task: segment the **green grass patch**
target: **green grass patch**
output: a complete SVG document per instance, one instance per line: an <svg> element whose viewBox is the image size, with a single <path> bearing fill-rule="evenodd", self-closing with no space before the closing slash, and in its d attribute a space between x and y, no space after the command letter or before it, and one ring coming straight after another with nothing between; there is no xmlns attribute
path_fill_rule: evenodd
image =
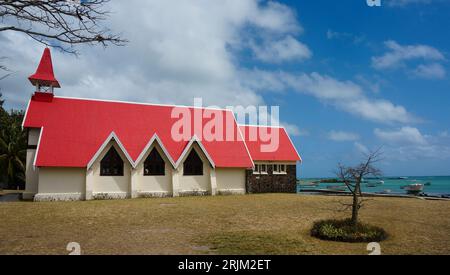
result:
<svg viewBox="0 0 450 275"><path fill-rule="evenodd" d="M315 222L311 231L311 235L320 239L325 240L337 241L346 242L377 242L385 240L388 236L385 230L379 227L370 225L369 224L359 223L355 226L352 225L350 219L340 220L331 219L329 220L324 220Z"/></svg>
<svg viewBox="0 0 450 275"><path fill-rule="evenodd" d="M309 245L295 237L296 232L292 232L292 235L286 235L286 232L272 232L237 231L231 232L219 232L216 234L198 240L200 244L207 246L212 253L231 255L279 255L288 254L307 253Z"/></svg>

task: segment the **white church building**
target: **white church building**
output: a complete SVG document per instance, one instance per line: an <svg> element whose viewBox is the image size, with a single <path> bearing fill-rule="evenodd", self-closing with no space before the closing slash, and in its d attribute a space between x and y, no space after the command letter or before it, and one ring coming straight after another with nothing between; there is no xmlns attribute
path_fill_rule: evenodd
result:
<svg viewBox="0 0 450 275"><path fill-rule="evenodd" d="M266 192L295 192L297 164L301 159L285 129L281 127L245 126L237 124L234 113L229 110L102 100L62 97L54 95L54 88L61 88L54 75L50 51L46 48L36 72L28 78L36 89L28 103L23 125L28 134L28 143L26 165L26 189L23 195L24 199L32 199L36 201L77 200L198 195L240 194ZM197 113L206 114L227 126L223 139L210 140L197 134L195 129L181 140L174 138L173 127L180 119L173 116L174 112L187 115L188 121L193 123ZM279 142L277 149L271 152L262 151L261 146L267 141L257 138L250 138L250 132L262 129L266 131L277 131ZM201 118L200 128L208 127L211 119Z"/></svg>

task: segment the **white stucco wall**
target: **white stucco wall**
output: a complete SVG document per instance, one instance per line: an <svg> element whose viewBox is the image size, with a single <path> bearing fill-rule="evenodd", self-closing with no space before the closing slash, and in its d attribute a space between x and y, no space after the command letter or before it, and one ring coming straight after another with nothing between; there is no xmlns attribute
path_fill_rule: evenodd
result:
<svg viewBox="0 0 450 275"><path fill-rule="evenodd" d="M216 168L216 173L217 189L220 194L245 194L246 190L245 188L246 174L246 168Z"/></svg>
<svg viewBox="0 0 450 275"><path fill-rule="evenodd" d="M39 138L40 134L40 129L38 128L29 128L28 131L28 145L37 145L38 143Z"/></svg>
<svg viewBox="0 0 450 275"><path fill-rule="evenodd" d="M199 148L198 144L194 143L190 150L184 157L179 167L178 166L179 174L179 189L181 193L198 192L211 192L210 174L211 166L208 160L201 149ZM191 151L191 150L195 150L201 159L203 163L203 176L187 176L183 175L183 164L185 160Z"/></svg>
<svg viewBox="0 0 450 275"><path fill-rule="evenodd" d="M92 183L92 191L94 196L99 193L107 193L111 195L111 197L116 197L121 198L129 196L130 192L131 166L126 157L121 150L117 144L112 140L105 148L96 160L90 169L92 169L92 173L89 174L90 180ZM111 147L114 146L116 150L121 157L124 162L124 176L100 176L100 162Z"/></svg>
<svg viewBox="0 0 450 275"><path fill-rule="evenodd" d="M173 169L172 165L165 155L163 151L159 146L154 144L149 149L144 156L141 161L136 167L135 171L133 173L133 179L138 196L151 196L153 195L158 196L159 193L162 196L167 196L172 194L172 173ZM155 146L161 156L165 162L165 176L144 176L144 163L146 159Z"/></svg>
<svg viewBox="0 0 450 275"><path fill-rule="evenodd" d="M39 168L33 166L36 153L36 149L27 149L26 157L25 186L25 190L23 194L23 199L32 199L38 191L39 173ZM37 146L39 141L40 129L36 128L28 128L28 145Z"/></svg>
<svg viewBox="0 0 450 275"><path fill-rule="evenodd" d="M39 194L54 193L74 193L83 195L85 191L86 168L75 168L53 167L41 167L39 170L39 181L38 192Z"/></svg>
<svg viewBox="0 0 450 275"><path fill-rule="evenodd" d="M26 181L25 190L23 194L23 198L26 199L32 199L34 195L38 192L39 172L39 168L33 166L33 164L36 152L36 149L27 149L26 162L26 174L25 172Z"/></svg>

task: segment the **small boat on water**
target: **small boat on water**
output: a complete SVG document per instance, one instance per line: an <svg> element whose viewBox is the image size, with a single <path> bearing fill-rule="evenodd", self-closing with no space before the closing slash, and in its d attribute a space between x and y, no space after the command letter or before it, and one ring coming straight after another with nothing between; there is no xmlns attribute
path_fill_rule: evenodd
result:
<svg viewBox="0 0 450 275"><path fill-rule="evenodd" d="M420 193L422 192L424 188L424 184L417 183L415 184L411 184L403 187L403 189L409 193L414 193L412 194Z"/></svg>
<svg viewBox="0 0 450 275"><path fill-rule="evenodd" d="M409 178L410 177L398 177L398 179L405 180Z"/></svg>

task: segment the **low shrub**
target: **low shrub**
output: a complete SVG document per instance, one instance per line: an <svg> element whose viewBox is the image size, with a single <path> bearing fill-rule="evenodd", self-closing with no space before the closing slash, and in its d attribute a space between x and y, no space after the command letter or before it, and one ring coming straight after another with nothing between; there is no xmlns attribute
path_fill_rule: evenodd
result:
<svg viewBox="0 0 450 275"><path fill-rule="evenodd" d="M321 239L326 240L345 242L379 242L385 240L388 236L385 230L379 227L366 224L362 223L359 223L355 226L352 225L350 219L340 220L336 220L332 219L330 220L324 220L315 222L311 231L311 236Z"/></svg>

